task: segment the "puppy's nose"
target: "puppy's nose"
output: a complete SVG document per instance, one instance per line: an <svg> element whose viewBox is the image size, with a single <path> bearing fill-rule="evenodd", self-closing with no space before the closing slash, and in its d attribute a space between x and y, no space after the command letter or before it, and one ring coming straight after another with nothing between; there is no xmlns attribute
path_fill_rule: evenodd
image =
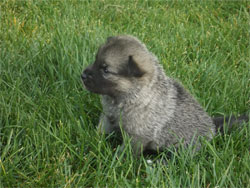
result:
<svg viewBox="0 0 250 188"><path fill-rule="evenodd" d="M81 76L83 80L85 80L92 77L92 75L91 71L87 68L83 71L83 74Z"/></svg>

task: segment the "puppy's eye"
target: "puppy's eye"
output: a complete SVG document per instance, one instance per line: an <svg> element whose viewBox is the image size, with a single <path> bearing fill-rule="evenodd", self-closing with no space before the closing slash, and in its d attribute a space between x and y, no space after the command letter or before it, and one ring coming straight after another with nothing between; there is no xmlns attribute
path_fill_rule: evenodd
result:
<svg viewBox="0 0 250 188"><path fill-rule="evenodd" d="M110 72L108 71L107 66L105 67L103 67L103 71L106 73Z"/></svg>
<svg viewBox="0 0 250 188"><path fill-rule="evenodd" d="M103 65L102 65L101 69L102 69L104 73L109 73L108 68L109 67L105 64Z"/></svg>

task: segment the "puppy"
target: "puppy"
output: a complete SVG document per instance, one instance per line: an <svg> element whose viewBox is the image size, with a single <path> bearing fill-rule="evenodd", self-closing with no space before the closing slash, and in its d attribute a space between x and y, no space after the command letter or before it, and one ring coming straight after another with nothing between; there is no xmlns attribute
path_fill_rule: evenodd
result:
<svg viewBox="0 0 250 188"><path fill-rule="evenodd" d="M121 126L124 131L131 137L131 145L134 153L139 155L141 150L152 150L157 151L172 146L178 147L181 139L183 144L187 145L196 143L199 150L199 146L197 139L200 135L210 140L216 133L216 128L223 123L222 119L217 119L216 125L213 120L203 109L200 105L180 83L166 76L162 67L158 62L157 58L136 38L131 36L117 36L108 38L105 44L100 47L96 56L95 62L84 70L82 77L83 82L87 90L101 95L102 98L103 112L100 118L99 128L102 132L107 134L113 131L119 131Z"/></svg>

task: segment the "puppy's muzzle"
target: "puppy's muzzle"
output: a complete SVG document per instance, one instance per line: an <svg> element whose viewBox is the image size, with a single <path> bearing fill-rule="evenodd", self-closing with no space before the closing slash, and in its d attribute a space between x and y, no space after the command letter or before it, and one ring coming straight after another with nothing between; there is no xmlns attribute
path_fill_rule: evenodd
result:
<svg viewBox="0 0 250 188"><path fill-rule="evenodd" d="M82 80L85 81L90 78L92 78L92 76L93 76L91 72L88 68L84 70L81 76Z"/></svg>

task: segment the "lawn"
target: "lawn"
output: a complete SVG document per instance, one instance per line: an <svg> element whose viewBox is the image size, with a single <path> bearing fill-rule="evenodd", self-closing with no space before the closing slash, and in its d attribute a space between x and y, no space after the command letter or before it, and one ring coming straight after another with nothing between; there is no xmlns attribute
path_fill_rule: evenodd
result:
<svg viewBox="0 0 250 188"><path fill-rule="evenodd" d="M138 37L159 59L167 75L176 78L191 92L211 116L249 113L250 105L250 33L250 7L247 1L199 1L108 0L79 1L75 0L46 1L38 0L1 0L0 6L0 187L194 187L250 187L250 128L249 123L224 135L218 135L211 141L204 140L202 149L194 154L190 148L182 148L178 152L171 149L172 154L170 158L166 158L166 153L152 156L143 156L137 159L132 156L130 147L128 143L124 155L117 157L118 142L113 135L106 137L95 130L102 109L99 96L84 90L80 77L82 70L93 61L98 47L109 36L120 34L129 34ZM147 157L153 158L154 163L149 165L146 161Z"/></svg>

